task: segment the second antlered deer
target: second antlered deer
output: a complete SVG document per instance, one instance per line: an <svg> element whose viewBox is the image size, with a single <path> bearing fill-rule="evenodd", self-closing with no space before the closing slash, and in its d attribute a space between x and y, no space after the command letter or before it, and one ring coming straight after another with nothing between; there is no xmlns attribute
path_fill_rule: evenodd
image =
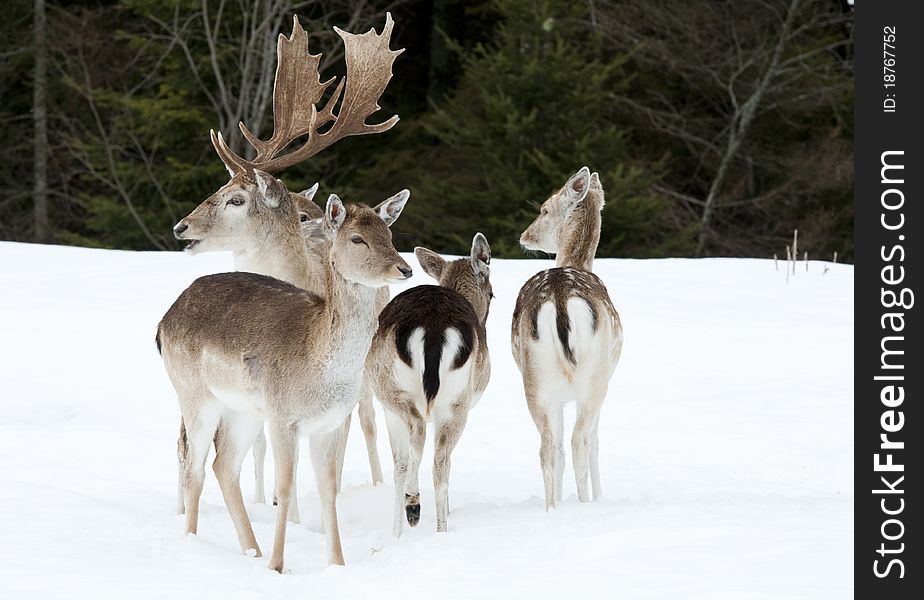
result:
<svg viewBox="0 0 924 600"><path fill-rule="evenodd" d="M572 455L578 494L581 503L588 501L587 479L589 470L594 500L601 496L598 430L601 407L606 396L609 382L620 356L623 340L622 325L605 286L591 270L600 235L600 215L604 202L604 193L597 174L583 166L565 185L542 204L540 214L520 237L524 248L556 254L556 267L536 274L523 285L516 302L512 325L512 346L514 358L521 372L529 411L540 434L540 461L545 490L546 509L553 507L562 498L563 447L563 403L576 400L577 416L572 438Z"/></svg>

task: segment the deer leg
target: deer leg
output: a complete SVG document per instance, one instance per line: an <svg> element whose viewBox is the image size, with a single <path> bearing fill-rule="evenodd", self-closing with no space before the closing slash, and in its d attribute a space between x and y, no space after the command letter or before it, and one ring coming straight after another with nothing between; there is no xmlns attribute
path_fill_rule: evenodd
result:
<svg viewBox="0 0 924 600"><path fill-rule="evenodd" d="M270 436L273 447L276 482L276 492L277 514L273 550L268 567L282 574L284 563L284 549L289 506L293 499L293 491L295 474L296 456L298 451L297 432L293 425L281 423L270 423Z"/></svg>
<svg viewBox="0 0 924 600"><path fill-rule="evenodd" d="M185 472L185 466L187 459L188 450L187 433L184 421L181 416L180 430L177 442L178 474L177 509L177 514L181 515L185 514L184 488Z"/></svg>
<svg viewBox="0 0 924 600"><path fill-rule="evenodd" d="M327 540L328 560L329 564L343 565L344 561L336 509L337 483L337 457L339 446L339 439L338 430L326 433L310 435L310 452L321 503L322 521Z"/></svg>
<svg viewBox="0 0 924 600"><path fill-rule="evenodd" d="M339 428L336 441L337 445L336 450L336 489L338 493L341 491L342 483L342 471L352 418L352 412L347 414L343 425Z"/></svg>
<svg viewBox="0 0 924 600"><path fill-rule="evenodd" d="M592 487L593 500L596 501L602 498L602 490L600 481L599 460L599 440L598 436L599 424L599 415L597 415L590 432L590 472Z"/></svg>
<svg viewBox="0 0 924 600"><path fill-rule="evenodd" d="M588 502L590 498L588 491L588 476L590 464L591 448L591 438L597 423L601 404L606 392L606 387L591 385L587 393L578 397L577 415L572 437L572 458L578 494L580 502Z"/></svg>
<svg viewBox="0 0 924 600"><path fill-rule="evenodd" d="M563 404L559 403L551 411L552 422L554 429L555 465L555 499L556 503L562 502L563 473L565 464L565 456L563 444L564 437L563 422Z"/></svg>
<svg viewBox="0 0 924 600"><path fill-rule="evenodd" d="M266 504L265 493L265 460L267 447L267 443L262 424L253 445L254 471L255 481L254 503Z"/></svg>
<svg viewBox="0 0 924 600"><path fill-rule="evenodd" d="M289 522L296 524L300 523L300 515L298 507L297 492L297 475L299 458L298 441L297 436L295 440L296 448L294 458L294 471L293 480L291 486L291 500L288 507L287 513L287 518ZM278 478L274 488L273 501L273 505L278 507Z"/></svg>
<svg viewBox="0 0 924 600"><path fill-rule="evenodd" d="M448 490L451 454L457 443L465 426L471 399L467 397L449 409L448 414L438 416L435 426L435 442L433 478L436 500L436 510L437 532L447 532L449 508Z"/></svg>
<svg viewBox="0 0 924 600"><path fill-rule="evenodd" d="M221 407L212 399L200 403L180 401L184 416L183 421L186 428L186 451L183 473L184 502L186 510L185 530L187 534L196 534L198 527L199 503L203 486L205 464L211 444L220 421Z"/></svg>
<svg viewBox="0 0 924 600"><path fill-rule="evenodd" d="M262 556L254 534L251 522L247 514L240 487L240 474L242 463L258 432L262 432L263 423L261 418L237 412L227 411L223 417L215 438L216 454L213 464L213 469L219 484L243 551L255 550L257 557Z"/></svg>
<svg viewBox="0 0 924 600"><path fill-rule="evenodd" d="M527 393L527 404L531 415L540 435L540 445L539 454L545 494L545 504L546 510L555 507L556 499L556 475L559 470L558 463L562 462L559 458L559 450L561 446L560 426L557 425L555 413L560 412L558 407L553 408L533 390L533 386L524 378L524 382Z"/></svg>
<svg viewBox="0 0 924 600"><path fill-rule="evenodd" d="M410 416L408 424L409 444L409 458L407 486L405 497L405 510L408 523L413 528L419 523L420 517L419 469L426 436L426 421L414 410L414 414Z"/></svg>
<svg viewBox="0 0 924 600"><path fill-rule="evenodd" d="M359 402L359 417L366 444L373 486L383 482L383 477L377 447L377 435L372 387L365 373L364 375Z"/></svg>
<svg viewBox="0 0 924 600"><path fill-rule="evenodd" d="M588 487L589 451L590 442L589 435L590 423L578 416L572 436L572 459L578 495L580 502L589 502Z"/></svg>
<svg viewBox="0 0 924 600"><path fill-rule="evenodd" d="M395 495L393 533L397 538L402 534L405 517L405 497L409 459L409 434L407 424L399 417L386 408L385 412L387 429L394 462L394 481Z"/></svg>

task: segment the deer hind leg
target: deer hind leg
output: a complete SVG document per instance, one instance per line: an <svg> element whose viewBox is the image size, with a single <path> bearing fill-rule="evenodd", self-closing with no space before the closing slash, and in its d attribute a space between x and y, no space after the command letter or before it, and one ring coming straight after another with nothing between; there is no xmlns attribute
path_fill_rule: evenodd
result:
<svg viewBox="0 0 924 600"><path fill-rule="evenodd" d="M606 386L601 387L592 385L588 391L578 399L577 414L575 425L572 437L572 457L578 494L580 502L588 502L590 498L588 491L588 475L592 459L595 464L597 472L597 478L599 478L599 467L597 457L592 458L592 443L599 418L599 411L606 392ZM599 480L595 486L599 492Z"/></svg>
<svg viewBox="0 0 924 600"><path fill-rule="evenodd" d="M543 479L545 494L545 504L546 510L555 507L557 494L560 489L560 474L563 468L562 431L562 405L546 401L533 388L528 382L525 386L527 391L527 404L534 422L540 434L540 463Z"/></svg>
<svg viewBox="0 0 924 600"><path fill-rule="evenodd" d="M255 550L258 557L262 556L254 534L251 522L247 514L240 487L240 473L243 460L248 450L253 444L258 432L262 432L262 421L260 417L238 412L226 411L222 418L215 438L216 454L213 464L213 469L217 478L227 507L239 539L243 551Z"/></svg>
<svg viewBox="0 0 924 600"><path fill-rule="evenodd" d="M419 523L420 517L419 469L426 436L426 422L415 409L409 417L408 425L409 445L409 459L405 501L405 511L408 523L413 528Z"/></svg>
<svg viewBox="0 0 924 600"><path fill-rule="evenodd" d="M391 446L394 465L394 481L395 495L394 510L393 533L398 538L403 531L405 516L405 496L409 463L409 433L407 425L403 419L386 407L385 414L389 440Z"/></svg>
<svg viewBox="0 0 924 600"><path fill-rule="evenodd" d="M266 504L265 493L265 460L267 448L267 443L262 424L253 445L254 470L255 482L254 503Z"/></svg>
<svg viewBox="0 0 924 600"><path fill-rule="evenodd" d="M602 490L600 481L599 460L599 440L598 436L599 424L599 413L591 428L590 439L590 472L592 487L592 495L594 502L602 498Z"/></svg>
<svg viewBox="0 0 924 600"><path fill-rule="evenodd" d="M435 426L435 442L433 478L436 500L436 510L437 532L447 532L449 508L448 489L450 469L451 454L457 443L466 424L470 402L470 397L465 397L458 403L450 407L446 414L438 415Z"/></svg>
<svg viewBox="0 0 924 600"><path fill-rule="evenodd" d="M185 461L183 465L183 485L186 520L185 529L186 534L196 534L198 527L199 506L204 480L205 462L221 417L222 407L211 397L199 403L181 399L181 408L183 412L183 421L186 431L186 442Z"/></svg>
<svg viewBox="0 0 924 600"><path fill-rule="evenodd" d="M361 427L364 435L371 472L373 486L383 482L383 476L377 446L377 434L372 386L368 375L364 374L359 401L359 415Z"/></svg>
<svg viewBox="0 0 924 600"><path fill-rule="evenodd" d="M180 429L177 444L178 472L177 509L177 514L181 515L185 514L185 504L184 497L185 466L187 459L188 450L187 433L184 421L181 416Z"/></svg>
<svg viewBox="0 0 924 600"><path fill-rule="evenodd" d="M297 432L293 425L281 423L270 423L270 437L273 448L276 484L276 503L278 508L277 513L273 550L268 566L281 574L284 566L284 550L288 512L290 504L293 500L293 493L296 464L296 456L298 451Z"/></svg>
<svg viewBox="0 0 924 600"><path fill-rule="evenodd" d="M336 506L337 488L337 458L341 430L310 435L310 452L321 503L322 521L327 540L328 564L344 565L344 560L340 537Z"/></svg>

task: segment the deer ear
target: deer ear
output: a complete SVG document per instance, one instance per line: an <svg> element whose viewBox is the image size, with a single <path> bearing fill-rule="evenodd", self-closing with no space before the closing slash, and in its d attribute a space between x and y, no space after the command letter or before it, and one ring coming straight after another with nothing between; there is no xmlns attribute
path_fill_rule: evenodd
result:
<svg viewBox="0 0 924 600"><path fill-rule="evenodd" d="M337 195L331 194L328 199L325 212L324 221L325 228L332 232L336 232L342 225L346 216L346 209L342 202Z"/></svg>
<svg viewBox="0 0 924 600"><path fill-rule="evenodd" d="M439 281L447 263L440 255L430 250L423 247L417 247L413 250L423 270L430 276Z"/></svg>
<svg viewBox="0 0 924 600"><path fill-rule="evenodd" d="M483 275L488 273L488 267L491 257L491 252L490 247L486 238L482 233L478 232L473 239L470 258L473 270L476 275Z"/></svg>
<svg viewBox="0 0 924 600"><path fill-rule="evenodd" d="M300 225L303 236L310 241L319 241L328 239L328 236L325 231L323 218L314 218L301 221Z"/></svg>
<svg viewBox="0 0 924 600"><path fill-rule="evenodd" d="M319 184L317 181L314 185L307 189L298 193L308 201L312 201L319 188Z"/></svg>
<svg viewBox="0 0 924 600"><path fill-rule="evenodd" d="M591 174L588 167L584 166L568 180L565 189L569 203L573 205L585 199L590 188L591 180Z"/></svg>
<svg viewBox="0 0 924 600"><path fill-rule="evenodd" d="M409 190L405 189L379 204L374 209L380 217L389 227L397 220L410 196Z"/></svg>
<svg viewBox="0 0 924 600"><path fill-rule="evenodd" d="M271 208L277 208L283 199L287 194L287 190L282 182L271 175L262 171L255 169L254 176L263 202Z"/></svg>

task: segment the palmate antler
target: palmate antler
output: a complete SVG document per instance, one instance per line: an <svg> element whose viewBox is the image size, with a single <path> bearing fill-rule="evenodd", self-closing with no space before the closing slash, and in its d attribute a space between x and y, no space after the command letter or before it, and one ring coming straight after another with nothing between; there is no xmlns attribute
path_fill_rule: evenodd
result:
<svg viewBox="0 0 924 600"><path fill-rule="evenodd" d="M311 55L308 48L308 36L295 15L292 34L288 38L280 34L277 47L277 65L273 98L274 132L269 140L260 140L242 123L238 124L242 133L258 153L253 160L244 159L230 149L219 132L210 131L212 144L232 175L249 174L255 169L275 173L309 158L341 139L350 136L385 132L399 121L397 114L382 123L371 125L365 123L366 118L380 109L378 102L392 76L392 66L395 58L405 50L389 50L390 37L394 23L388 12L382 34L377 34L374 28L363 34L353 34L334 27L335 31L344 40L347 72L321 110L316 107L334 78L322 83L319 74L320 55ZM308 138L301 147L281 156L276 156L293 141L306 133ZM317 131L332 121L330 129L322 134ZM339 112L334 113L339 101Z"/></svg>

